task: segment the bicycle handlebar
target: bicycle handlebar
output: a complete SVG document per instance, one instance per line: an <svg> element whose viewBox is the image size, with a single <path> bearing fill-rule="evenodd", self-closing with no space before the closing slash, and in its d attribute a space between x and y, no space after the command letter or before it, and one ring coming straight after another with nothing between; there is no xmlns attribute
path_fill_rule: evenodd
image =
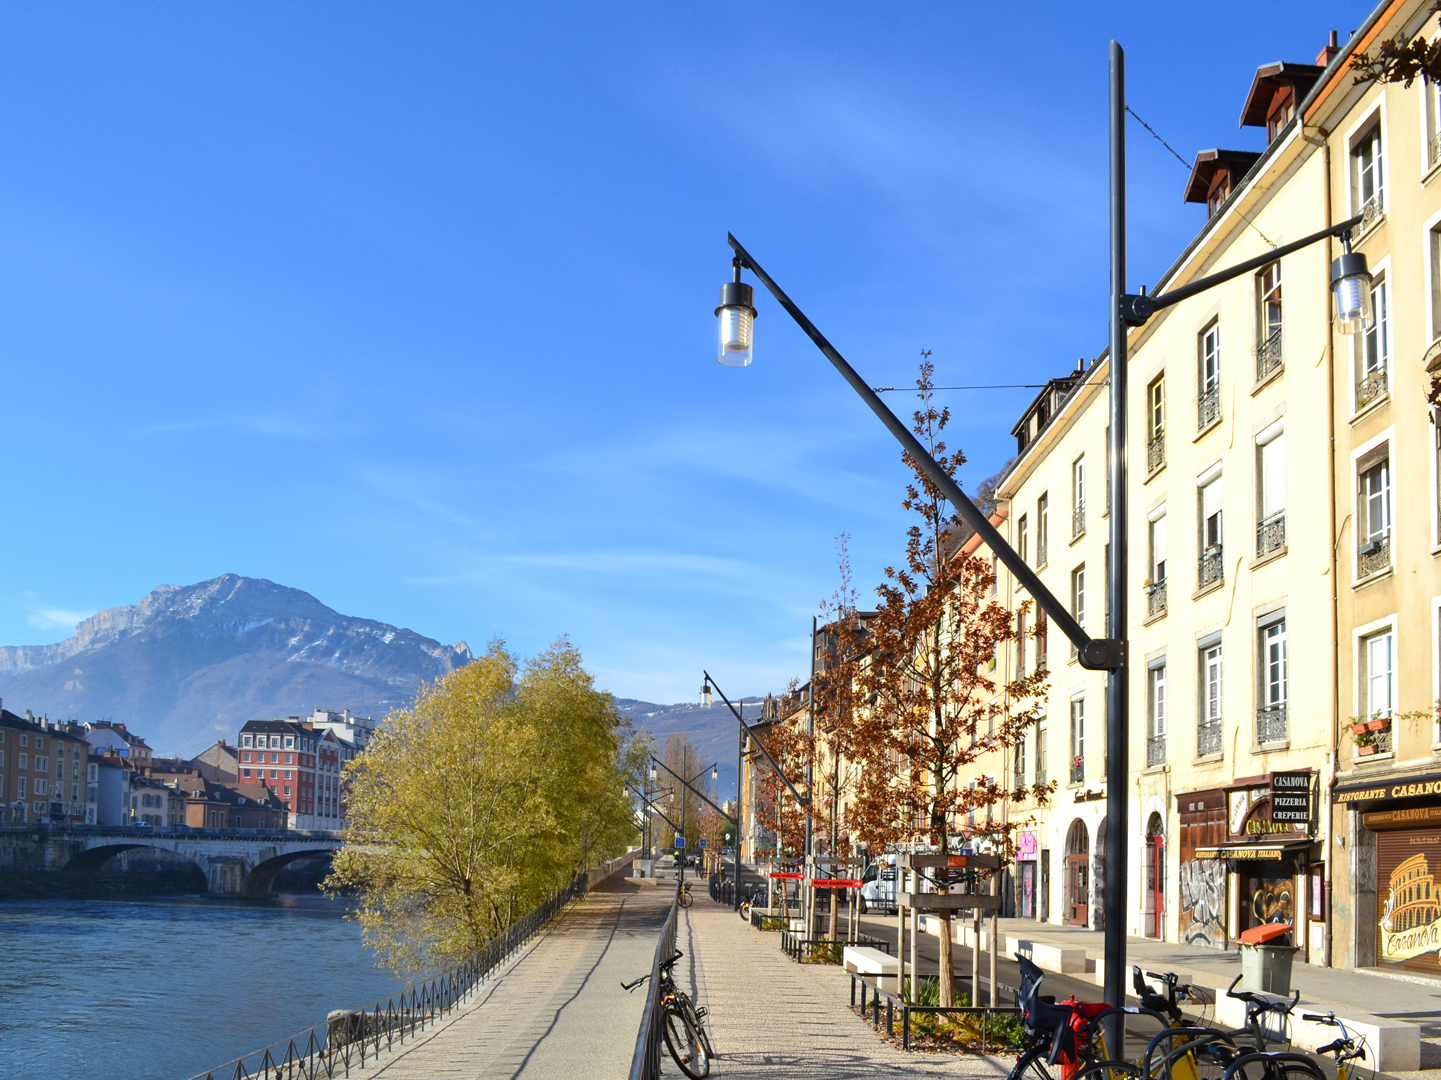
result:
<svg viewBox="0 0 1441 1080"><path fill-rule="evenodd" d="M1310 1013L1302 1014L1302 1019L1308 1021L1317 1022L1333 1026L1339 1025L1333 1012L1324 1015Z"/></svg>
<svg viewBox="0 0 1441 1080"><path fill-rule="evenodd" d="M1248 1006L1253 1006L1259 1011L1270 1011L1288 1016L1299 1003L1300 991L1296 990L1289 1001L1283 996L1267 994L1263 992L1245 990L1238 993L1234 990L1244 975L1238 975L1227 989L1227 996L1246 1002Z"/></svg>

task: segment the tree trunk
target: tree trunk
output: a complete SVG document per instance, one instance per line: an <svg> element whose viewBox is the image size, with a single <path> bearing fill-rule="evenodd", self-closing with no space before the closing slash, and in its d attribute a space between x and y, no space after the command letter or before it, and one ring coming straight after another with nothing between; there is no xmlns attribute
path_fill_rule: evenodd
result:
<svg viewBox="0 0 1441 1080"><path fill-rule="evenodd" d="M938 984L939 988L939 1000L942 1007L956 1007L953 968L953 946L951 930L951 911L947 909L939 912L939 927L940 931ZM943 894L947 890L943 887L937 890Z"/></svg>
<svg viewBox="0 0 1441 1080"><path fill-rule="evenodd" d="M828 938L833 942L838 940L838 914L840 895L840 889L833 888L829 890L830 904ZM836 871L833 866L830 872L834 876Z"/></svg>

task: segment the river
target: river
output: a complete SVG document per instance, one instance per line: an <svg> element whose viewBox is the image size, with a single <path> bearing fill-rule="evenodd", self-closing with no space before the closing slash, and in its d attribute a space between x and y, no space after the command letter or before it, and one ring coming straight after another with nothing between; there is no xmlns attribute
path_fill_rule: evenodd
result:
<svg viewBox="0 0 1441 1080"><path fill-rule="evenodd" d="M358 925L344 918L349 905L317 894L281 895L266 901L230 901L200 897L81 900L57 898L0 901L0 1077L58 1080L183 1080L325 1021L330 1009L359 1007L403 985L375 964L362 944Z"/></svg>

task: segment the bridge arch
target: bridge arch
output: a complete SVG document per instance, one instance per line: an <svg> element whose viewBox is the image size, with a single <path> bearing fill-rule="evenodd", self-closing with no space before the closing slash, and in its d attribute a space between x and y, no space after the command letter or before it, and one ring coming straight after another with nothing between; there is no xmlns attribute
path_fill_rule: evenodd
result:
<svg viewBox="0 0 1441 1080"><path fill-rule="evenodd" d="M288 864L302 859L325 855L333 855L338 849L335 845L316 848L305 848L280 854L259 863L248 872L241 886L241 895L247 897L267 897L272 894L275 878Z"/></svg>
<svg viewBox="0 0 1441 1080"><path fill-rule="evenodd" d="M121 841L88 847L76 853L62 868L62 873L74 881L81 882L89 881L99 874L107 863L126 852L143 849L157 853L162 860L189 866L197 891L205 891L208 877L206 865L168 845L158 844L137 839L133 842Z"/></svg>

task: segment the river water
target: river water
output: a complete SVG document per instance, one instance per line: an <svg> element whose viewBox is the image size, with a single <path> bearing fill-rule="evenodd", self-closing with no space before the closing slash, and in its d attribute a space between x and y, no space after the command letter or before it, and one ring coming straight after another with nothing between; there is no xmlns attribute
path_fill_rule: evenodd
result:
<svg viewBox="0 0 1441 1080"><path fill-rule="evenodd" d="M0 1077L57 1080L183 1080L325 1021L328 1011L365 1005L403 985L373 964L356 923L345 919L348 904L316 894L278 896L266 901L230 901L200 897L82 900L55 898L0 901Z"/></svg>

